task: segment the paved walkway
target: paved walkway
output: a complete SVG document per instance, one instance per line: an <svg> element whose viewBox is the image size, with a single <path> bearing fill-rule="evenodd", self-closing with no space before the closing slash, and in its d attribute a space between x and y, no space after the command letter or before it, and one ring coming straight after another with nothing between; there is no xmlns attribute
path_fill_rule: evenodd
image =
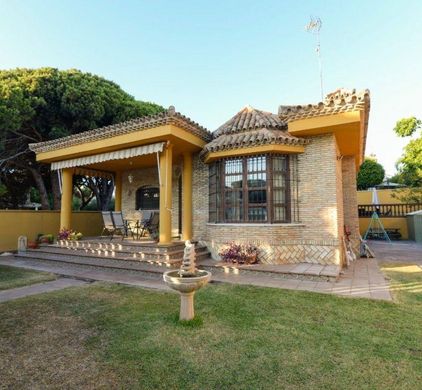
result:
<svg viewBox="0 0 422 390"><path fill-rule="evenodd" d="M417 264L422 266L422 244L409 241L393 241L391 244L384 241L378 240L369 240L368 243L369 247L373 250L377 259L382 262L400 262Z"/></svg>
<svg viewBox="0 0 422 390"><path fill-rule="evenodd" d="M385 300L392 300L389 289L389 285L379 268L376 260L372 259L358 259L340 276L339 280L335 282L302 280L296 279L278 279L273 277L241 274L237 275L231 274L213 274L212 280L230 283L245 284L268 287L282 288L287 289L308 291L322 293L328 293L345 296L354 297L360 297Z"/></svg>
<svg viewBox="0 0 422 390"><path fill-rule="evenodd" d="M349 267L337 282L317 281L278 278L267 275L228 274L215 272L212 277L212 282L220 282L297 290L334 294L352 297L361 297L375 299L391 300L388 284L374 259L359 259ZM82 279L103 281L126 284L149 288L171 291L162 280L149 279L130 271L116 271L89 269L80 266L66 265L51 265L29 260L17 260L11 258L0 260L0 264L29 268Z"/></svg>
<svg viewBox="0 0 422 390"><path fill-rule="evenodd" d="M60 278L53 281L42 283L35 284L27 286L0 291L0 303L21 298L27 296L59 290L69 287L78 287L87 284L87 282L81 280L77 280L68 278Z"/></svg>

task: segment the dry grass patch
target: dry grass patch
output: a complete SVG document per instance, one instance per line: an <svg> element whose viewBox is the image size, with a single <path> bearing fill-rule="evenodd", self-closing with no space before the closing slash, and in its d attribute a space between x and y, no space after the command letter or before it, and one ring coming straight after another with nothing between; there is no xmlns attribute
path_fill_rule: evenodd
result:
<svg viewBox="0 0 422 390"><path fill-rule="evenodd" d="M105 387L154 389L331 389L348 388L371 389L417 389L422 380L422 351L419 347L422 339L422 312L419 306L403 301L396 303L346 298L322 294L266 288L226 285L209 285L197 293L196 304L199 321L181 324L177 320L179 298L176 294L108 284L96 284L88 287L67 289L0 305L2 316L0 320L0 372L8 372L6 384L12 388Z"/></svg>
<svg viewBox="0 0 422 390"><path fill-rule="evenodd" d="M53 280L57 279L55 275L51 273L37 271L9 266L0 265L0 290L10 289Z"/></svg>
<svg viewBox="0 0 422 390"><path fill-rule="evenodd" d="M391 263L390 262L381 264L381 268L390 280L390 289L395 299L399 301L418 305L422 305L422 269L419 265L408 263L410 264L402 263Z"/></svg>
<svg viewBox="0 0 422 390"><path fill-rule="evenodd" d="M85 321L79 316L69 312L65 308L68 303L71 307L73 302L56 296L51 300L51 294L44 294L39 296L27 298L1 305L2 317L0 321L0 371L1 375L0 388L27 389L66 388L107 388L118 387L118 383L110 367L98 362L93 351L88 348L89 341L95 338L97 334L95 329L86 327ZM100 304L100 300L96 299L95 294L90 294L91 301ZM76 293L75 289L68 289L67 294Z"/></svg>

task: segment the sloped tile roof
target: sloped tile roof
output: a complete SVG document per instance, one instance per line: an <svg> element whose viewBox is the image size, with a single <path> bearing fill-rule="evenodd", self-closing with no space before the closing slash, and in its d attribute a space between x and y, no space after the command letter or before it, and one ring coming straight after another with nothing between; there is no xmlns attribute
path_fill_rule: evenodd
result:
<svg viewBox="0 0 422 390"><path fill-rule="evenodd" d="M197 136L207 142L212 139L211 133L204 127L195 122L189 118L175 111L174 107L170 106L165 112L154 115L142 117L116 124L87 131L53 140L37 143L29 144L30 149L36 153L45 152L85 143L109 138L141 130L145 130L163 125L167 125L171 124L179 127Z"/></svg>
<svg viewBox="0 0 422 390"><path fill-rule="evenodd" d="M275 114L255 109L249 106L246 106L233 117L217 129L214 133L214 137L217 137L223 134L229 134L262 128L273 129L287 129L286 123L279 117Z"/></svg>
<svg viewBox="0 0 422 390"><path fill-rule="evenodd" d="M309 142L306 139L297 137L290 135L287 131L274 129L260 128L262 129L257 129L228 134L223 134L219 136L205 146L202 154L230 149L273 144L303 145Z"/></svg>
<svg viewBox="0 0 422 390"><path fill-rule="evenodd" d="M279 106L278 114L281 120L287 122L302 119L306 119L314 117L329 115L360 110L364 110L369 112L370 98L370 93L368 89L357 92L355 90L339 89L327 95L323 102L319 102L318 104L313 104L290 106Z"/></svg>

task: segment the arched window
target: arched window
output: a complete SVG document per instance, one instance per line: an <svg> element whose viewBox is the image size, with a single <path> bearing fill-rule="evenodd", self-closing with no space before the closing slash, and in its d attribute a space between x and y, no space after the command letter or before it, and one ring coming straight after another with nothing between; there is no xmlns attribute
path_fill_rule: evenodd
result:
<svg viewBox="0 0 422 390"><path fill-rule="evenodd" d="M159 187L144 187L137 188L136 195L136 209L147 210L154 210L159 209Z"/></svg>

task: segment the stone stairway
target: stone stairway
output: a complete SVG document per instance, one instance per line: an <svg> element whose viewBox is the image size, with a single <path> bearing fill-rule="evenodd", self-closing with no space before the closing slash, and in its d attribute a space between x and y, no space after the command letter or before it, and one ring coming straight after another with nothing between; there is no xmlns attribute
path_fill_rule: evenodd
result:
<svg viewBox="0 0 422 390"><path fill-rule="evenodd" d="M39 249L29 249L25 252L20 252L15 255L15 259L28 259L46 264L65 266L86 267L89 269L104 269L118 271L118 270L134 272L145 277L160 279L165 268L179 268L183 257L184 243L173 243L166 246L158 246L155 244L150 244L134 243L125 241L117 243L112 243L104 241L61 241L56 244L48 245L41 245ZM195 249L198 261L209 257L208 249L205 246L195 243Z"/></svg>
<svg viewBox="0 0 422 390"><path fill-rule="evenodd" d="M104 271L118 273L129 273L143 278L161 280L163 272L167 269L179 268L183 257L184 247L184 242L174 242L165 246L160 246L152 242L140 242L125 240L111 241L102 239L89 239L78 241L60 241L56 244L50 245L41 245L39 249L29 249L14 256L16 260L30 260L46 266L63 267L71 267L89 271ZM340 267L333 265L323 265L306 263L273 265L267 264L245 265L236 265L219 262L212 260L207 247L195 242L197 268L213 272L213 281L225 281L229 278L235 280L243 277L253 279L265 278L278 279L293 279L330 282L338 279L340 274Z"/></svg>

